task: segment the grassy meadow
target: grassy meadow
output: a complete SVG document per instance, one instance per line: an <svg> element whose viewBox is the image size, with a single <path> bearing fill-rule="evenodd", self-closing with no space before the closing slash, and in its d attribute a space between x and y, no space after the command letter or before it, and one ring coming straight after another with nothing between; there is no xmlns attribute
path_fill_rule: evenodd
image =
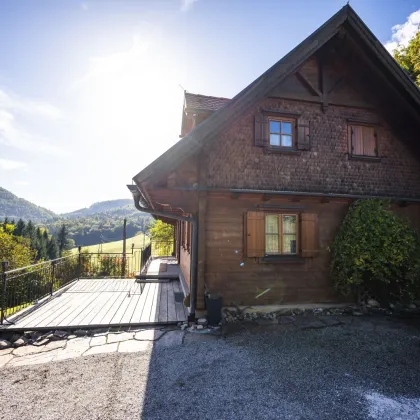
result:
<svg viewBox="0 0 420 420"><path fill-rule="evenodd" d="M121 241L117 241L106 243L87 246L82 247L82 251L87 251L91 253L103 252L106 253L123 253L123 240L119 240ZM134 242L134 248L141 248L149 243L149 238L142 233L131 238L127 238L126 242L127 252L131 252L131 247ZM75 248L71 251L74 253L78 253L78 248Z"/></svg>

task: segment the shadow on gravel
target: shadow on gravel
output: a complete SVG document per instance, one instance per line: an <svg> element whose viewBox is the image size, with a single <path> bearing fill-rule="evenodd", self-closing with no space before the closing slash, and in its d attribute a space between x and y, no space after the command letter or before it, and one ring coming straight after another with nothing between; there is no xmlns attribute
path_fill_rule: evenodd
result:
<svg viewBox="0 0 420 420"><path fill-rule="evenodd" d="M182 345L164 346L155 344L151 357L141 419L193 418L208 419L383 419L420 419L420 329L418 320L401 320L391 321L384 318L362 318L348 317L344 325L310 330L283 329L276 326L262 327L223 338L204 340L188 340Z"/></svg>

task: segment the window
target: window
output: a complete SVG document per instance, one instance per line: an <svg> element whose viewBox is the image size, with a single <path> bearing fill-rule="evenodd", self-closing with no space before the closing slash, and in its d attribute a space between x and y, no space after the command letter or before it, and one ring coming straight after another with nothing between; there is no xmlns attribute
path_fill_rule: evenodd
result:
<svg viewBox="0 0 420 420"><path fill-rule="evenodd" d="M363 125L349 125L349 134L350 154L354 156L378 157L377 148L377 141L375 129L373 126Z"/></svg>
<svg viewBox="0 0 420 420"><path fill-rule="evenodd" d="M319 248L318 239L318 217L316 213L309 213L305 212L299 213L276 213L257 210L245 212L244 223L244 252L247 257L258 257L262 258L266 257L272 260L278 259L274 257L279 256L279 260L284 260L284 256L311 258L317 257Z"/></svg>
<svg viewBox="0 0 420 420"><path fill-rule="evenodd" d="M294 129L295 121L291 119L274 119L269 119L269 143L271 147L275 147L294 148Z"/></svg>
<svg viewBox="0 0 420 420"><path fill-rule="evenodd" d="M298 219L296 214L265 214L265 252L267 255L286 254L292 255L297 254L297 221Z"/></svg>

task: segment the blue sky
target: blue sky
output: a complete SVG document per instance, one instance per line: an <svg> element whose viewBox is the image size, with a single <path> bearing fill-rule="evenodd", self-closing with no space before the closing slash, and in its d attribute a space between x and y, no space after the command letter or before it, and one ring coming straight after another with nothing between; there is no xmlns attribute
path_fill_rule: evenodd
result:
<svg viewBox="0 0 420 420"><path fill-rule="evenodd" d="M1 0L0 9L0 185L29 200L58 212L70 211L103 200L131 197L125 185L139 171L177 141L180 129L183 94L180 84L190 92L229 97L234 96L339 10L347 2L335 0L109 0ZM353 0L350 4L380 40L391 50L398 42L405 43L412 37L420 23L420 0Z"/></svg>

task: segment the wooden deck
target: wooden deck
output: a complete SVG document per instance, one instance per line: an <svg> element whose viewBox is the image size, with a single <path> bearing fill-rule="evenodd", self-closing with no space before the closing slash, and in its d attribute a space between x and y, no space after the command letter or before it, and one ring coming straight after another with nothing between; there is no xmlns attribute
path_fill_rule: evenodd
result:
<svg viewBox="0 0 420 420"><path fill-rule="evenodd" d="M188 312L182 301L182 291L179 280L174 280L166 282L150 282L138 283L133 279L79 279L66 290L27 315L17 319L15 324L9 326L8 329L53 329L74 327L115 326L142 325L175 323L187 320Z"/></svg>

